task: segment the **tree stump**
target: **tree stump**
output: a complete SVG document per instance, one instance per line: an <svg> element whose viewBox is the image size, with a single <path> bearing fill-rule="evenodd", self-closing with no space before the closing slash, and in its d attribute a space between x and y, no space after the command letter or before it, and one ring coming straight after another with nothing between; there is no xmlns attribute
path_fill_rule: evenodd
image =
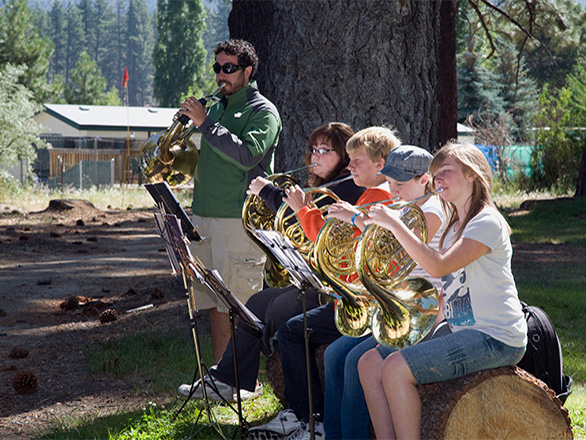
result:
<svg viewBox="0 0 586 440"><path fill-rule="evenodd" d="M269 383L272 387L275 395L285 407L286 406L285 387L281 364L281 359L277 344L275 340L275 352L267 359L266 366L267 378ZM316 349L315 356L319 373L323 392L325 387L324 374L324 364L323 359L325 350L328 345L322 345Z"/></svg>
<svg viewBox="0 0 586 440"><path fill-rule="evenodd" d="M431 440L506 439L573 439L573 433L568 412L556 397L554 392L542 382L518 367L503 367L498 369L481 371L455 380L420 386L419 391L422 403L422 438Z"/></svg>
<svg viewBox="0 0 586 440"><path fill-rule="evenodd" d="M84 210L96 210L95 206L90 202L86 200L76 199L55 199L50 201L47 211L67 211L75 209Z"/></svg>
<svg viewBox="0 0 586 440"><path fill-rule="evenodd" d="M454 380L418 386L422 407L421 438L427 440L473 440L515 439L556 440L573 439L573 433L568 412L556 397L554 391L529 373L517 367L504 367L496 369L481 371ZM274 354L268 358L266 365L267 377L277 398L286 406L286 402L280 354L277 347ZM315 354L323 390L324 382L323 356L327 344L318 348Z"/></svg>

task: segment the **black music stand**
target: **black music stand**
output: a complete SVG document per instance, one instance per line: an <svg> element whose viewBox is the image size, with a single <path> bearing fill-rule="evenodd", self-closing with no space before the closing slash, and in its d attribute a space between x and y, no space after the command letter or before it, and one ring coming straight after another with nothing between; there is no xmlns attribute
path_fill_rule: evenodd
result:
<svg viewBox="0 0 586 440"><path fill-rule="evenodd" d="M195 317L196 307L193 291L193 284L187 281L197 279L208 287L226 306L229 310L235 380L235 386L237 390L237 409L234 409L230 403L223 399L225 403L237 413L239 420L239 428L234 434L239 430L243 439L248 429L248 424L242 414L242 407L241 390L239 380L235 339L235 322L237 317L240 323L247 325L260 332L263 326L260 320L243 304L238 300L228 288L217 271L207 269L198 258L192 255L188 246L189 242L183 233L176 216L162 213L155 213L157 225L164 239L172 266L175 273L182 272L184 284L188 294L188 302L190 318L196 349L200 379L200 384L204 398L209 420L212 420L212 414L207 395L207 391L204 370L209 372L202 362L200 353L199 334ZM197 388L192 388L189 397L179 411L180 412ZM218 425L214 421L214 426L223 437ZM214 388L213 379L210 379L212 389Z"/></svg>
<svg viewBox="0 0 586 440"><path fill-rule="evenodd" d="M153 198L158 206L164 209L165 213L174 215L178 217L180 221L182 230L187 238L191 241L201 241L201 239L190 219L172 192L168 184L165 182L150 184L146 184L145 187Z"/></svg>
<svg viewBox="0 0 586 440"><path fill-rule="evenodd" d="M307 380L309 404L310 428L310 438L315 439L315 416L313 409L311 377L311 370L309 358L310 354L309 343L309 334L312 330L307 327L307 316L306 293L309 288L314 288L319 291L324 291L324 285L311 268L298 250L276 231L254 229L252 231L258 239L262 241L278 260L291 276L292 283L300 290L302 297L302 303L304 319L304 332L307 374Z"/></svg>
<svg viewBox="0 0 586 440"><path fill-rule="evenodd" d="M166 214L163 206L159 205L161 211L155 213L155 221L160 234L164 241L167 252L173 271L174 275L181 274L188 299L188 305L190 321L196 354L200 383L204 383L204 371L207 371L202 359L197 321L198 316L193 295L192 286L188 281L188 277L195 276L191 267L189 249L187 245L187 241L183 235L179 221L175 215L170 214ZM207 390L204 385L202 389L204 400L204 407L207 414L209 423L220 434L222 438L225 438L213 414L209 400L207 396ZM181 407L175 416L176 418L189 400L189 397ZM195 422L196 426L202 413L201 410ZM208 425L203 425L196 433L202 429ZM191 394L196 391L192 390Z"/></svg>

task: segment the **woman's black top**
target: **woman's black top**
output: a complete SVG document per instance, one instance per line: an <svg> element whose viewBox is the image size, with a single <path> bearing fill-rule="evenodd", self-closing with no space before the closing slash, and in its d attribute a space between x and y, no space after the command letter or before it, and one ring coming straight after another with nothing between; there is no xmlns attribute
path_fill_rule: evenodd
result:
<svg viewBox="0 0 586 440"><path fill-rule="evenodd" d="M366 188L356 186L353 179L350 179L331 186L329 189L333 191L340 199L354 205ZM272 211L276 213L282 204L285 196L285 192L283 189L271 184L268 184L260 191L259 196L264 200L266 204ZM338 179L342 177L341 175Z"/></svg>

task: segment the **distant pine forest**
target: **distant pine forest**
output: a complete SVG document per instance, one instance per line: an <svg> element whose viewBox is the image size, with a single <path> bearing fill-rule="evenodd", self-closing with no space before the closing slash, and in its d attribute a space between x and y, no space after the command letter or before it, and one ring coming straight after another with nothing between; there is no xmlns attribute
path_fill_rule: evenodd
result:
<svg viewBox="0 0 586 440"><path fill-rule="evenodd" d="M153 0L28 0L28 7L40 36L49 39L54 47L49 63L47 82L61 81L65 87L76 87L72 74L78 63L90 60L97 65L98 72L105 80L106 86L104 93L118 95L120 100L132 106L154 106L162 104L155 98L154 89L155 62L153 56L158 37L157 16L158 1ZM231 6L230 0L204 0L205 28L201 38L206 51L206 68L216 44L229 38L227 21ZM128 97L123 86L124 73L128 68ZM54 102L69 102L66 94L52 100ZM209 82L211 78L199 78L199 84ZM196 4L201 0L186 0Z"/></svg>

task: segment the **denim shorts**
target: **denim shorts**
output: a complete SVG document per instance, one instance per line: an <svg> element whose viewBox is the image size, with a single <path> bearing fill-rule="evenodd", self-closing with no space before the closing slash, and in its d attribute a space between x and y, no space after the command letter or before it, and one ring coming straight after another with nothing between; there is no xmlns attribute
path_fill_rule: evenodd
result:
<svg viewBox="0 0 586 440"><path fill-rule="evenodd" d="M525 347L512 347L505 344L480 331L470 329L466 329L445 335L436 334L431 338L400 350L418 384L432 383L450 380L483 370L516 365L524 355ZM378 346L378 351L384 359L395 350L386 347Z"/></svg>

